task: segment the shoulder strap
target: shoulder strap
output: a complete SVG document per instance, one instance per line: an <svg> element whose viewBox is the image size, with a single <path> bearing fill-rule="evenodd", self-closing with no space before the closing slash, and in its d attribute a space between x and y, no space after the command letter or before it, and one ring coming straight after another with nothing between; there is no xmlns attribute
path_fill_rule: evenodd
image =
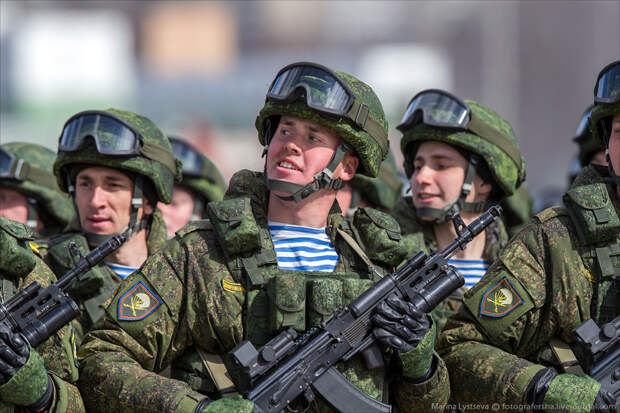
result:
<svg viewBox="0 0 620 413"><path fill-rule="evenodd" d="M344 231L338 227L337 231L347 243L358 255L379 278L383 277L383 273L380 268L374 265L370 259L364 252L357 242L356 242L354 238Z"/></svg>

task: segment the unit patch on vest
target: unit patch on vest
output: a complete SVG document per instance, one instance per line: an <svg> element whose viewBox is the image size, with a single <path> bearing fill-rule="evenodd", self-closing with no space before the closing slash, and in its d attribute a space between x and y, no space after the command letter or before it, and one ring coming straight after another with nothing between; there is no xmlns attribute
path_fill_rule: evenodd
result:
<svg viewBox="0 0 620 413"><path fill-rule="evenodd" d="M222 286L226 291L231 292L243 292L244 290L243 286L239 283L236 283L228 281L224 279L222 279Z"/></svg>
<svg viewBox="0 0 620 413"><path fill-rule="evenodd" d="M137 321L143 319L155 310L161 303L160 299L152 292L140 281L139 281L118 300L118 320Z"/></svg>
<svg viewBox="0 0 620 413"><path fill-rule="evenodd" d="M501 280L491 287L483 294L480 306L480 314L492 317L504 317L525 301L523 299L519 294L507 278L508 277L503 277Z"/></svg>

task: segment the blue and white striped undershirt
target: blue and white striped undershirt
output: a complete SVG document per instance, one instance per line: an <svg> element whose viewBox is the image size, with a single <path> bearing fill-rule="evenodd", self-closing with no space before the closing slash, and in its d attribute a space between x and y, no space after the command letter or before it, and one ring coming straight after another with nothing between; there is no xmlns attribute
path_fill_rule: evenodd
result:
<svg viewBox="0 0 620 413"><path fill-rule="evenodd" d="M480 259L475 260L463 259L449 259L447 264L454 266L465 279L465 289L468 289L472 287L482 278L486 271L489 265L487 260Z"/></svg>
<svg viewBox="0 0 620 413"><path fill-rule="evenodd" d="M107 266L121 278L124 279L126 278L132 273L138 269L137 267L132 267L106 262L104 262L106 266Z"/></svg>
<svg viewBox="0 0 620 413"><path fill-rule="evenodd" d="M313 271L332 272L335 268L338 261L338 256L335 249L326 233L325 228L313 228L268 221L269 228L276 252L278 265L279 269Z"/></svg>

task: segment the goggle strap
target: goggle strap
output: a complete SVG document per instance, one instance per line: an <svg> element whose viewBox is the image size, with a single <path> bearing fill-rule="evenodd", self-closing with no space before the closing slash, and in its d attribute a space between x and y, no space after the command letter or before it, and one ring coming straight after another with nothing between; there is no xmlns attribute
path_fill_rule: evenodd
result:
<svg viewBox="0 0 620 413"><path fill-rule="evenodd" d="M28 162L20 158L13 158L16 160L12 164L7 174L3 174L1 177L5 177L11 179L15 179L19 181L24 181L29 180L35 183L46 187L53 190L57 190L57 184L54 176L50 173L33 166Z"/></svg>
<svg viewBox="0 0 620 413"><path fill-rule="evenodd" d="M367 106L355 99L347 114L347 117L352 120L361 128L367 132L373 137L375 138L381 149L382 153L387 154L388 150L388 136L383 127L379 122L374 119Z"/></svg>
<svg viewBox="0 0 620 413"><path fill-rule="evenodd" d="M141 153L146 157L150 159L162 163L176 178L177 172L177 165L176 160L173 155L171 151L156 144L146 141L142 144Z"/></svg>
<svg viewBox="0 0 620 413"><path fill-rule="evenodd" d="M482 121L472 112L469 124L467 125L467 129L482 137L497 146L511 158L520 169L521 166L521 158L519 149L514 143L510 141L508 137L497 130L491 127Z"/></svg>

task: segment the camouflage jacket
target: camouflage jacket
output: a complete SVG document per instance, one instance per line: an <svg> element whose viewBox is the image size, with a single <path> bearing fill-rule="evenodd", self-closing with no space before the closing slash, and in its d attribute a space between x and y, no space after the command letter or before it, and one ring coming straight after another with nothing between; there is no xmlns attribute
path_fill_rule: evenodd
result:
<svg viewBox="0 0 620 413"><path fill-rule="evenodd" d="M99 411L191 412L204 395L191 389L186 383L157 375L193 345L205 353L223 355L250 335L259 340L261 329L248 327L248 318L261 323L259 303L260 290L251 289L256 276L251 269L237 271L243 263L253 259L258 268L275 261L275 253L267 225L267 191L261 174L242 170L231 179L227 200L209 204L210 208L214 205L234 205L233 210L211 208L222 219L197 221L185 227L157 253L146 261L142 268L122 283L102 322L87 335L80 349L80 387L89 390L85 400L90 409ZM449 385L443 362L439 358L436 373L424 383L413 383L398 376L391 384L388 396L384 371L380 377L365 369L354 357L343 373L364 390L379 388L377 393L368 393L381 400L395 403L404 411L429 411L431 402L445 403L449 395ZM354 231L336 207L329 215L327 232L340 258L335 272L346 272L362 278L371 276L369 268L347 244L338 230L343 230L353 237ZM235 251L244 250L256 240L250 238L219 244L223 224L233 228L244 228L253 222L260 227L263 254L249 256L245 253L234 259ZM392 267L402 260L402 252L395 255L390 251L377 251L384 259L381 263L368 247L369 257L382 267ZM293 317L281 313L270 326L298 325L303 316L293 308ZM393 219L377 211L375 218L382 217L384 226L397 225ZM274 299L273 303L284 308L297 307L298 302L281 302ZM283 298L289 289L283 283L274 294ZM300 278L288 277L291 286ZM392 244L398 250L399 242Z"/></svg>
<svg viewBox="0 0 620 413"><path fill-rule="evenodd" d="M36 244L32 243L32 233L25 226L0 217L0 256L2 260L0 267L0 282L2 286L2 293L0 299L4 300L11 297L18 291L36 281L44 287L56 281L56 277L45 264L32 253L31 248L36 250ZM75 332L74 325L70 324L61 329L48 340L38 346L36 350L45 361L45 366L53 380L56 390L51 412L85 412L79 391L73 384L77 379L78 371L77 366ZM26 410L13 406L9 406L0 401L0 412L21 412ZM14 271L21 268L25 271Z"/></svg>
<svg viewBox="0 0 620 413"><path fill-rule="evenodd" d="M552 207L538 214L532 222L510 242L487 272L484 278L465 294L460 312L449 320L436 346L449 368L452 386L452 398L460 403L489 403L524 404L527 387L536 373L544 367L553 366L562 371L548 343L555 338L567 343L572 342L572 330L591 317L600 324L610 320L619 313L618 293L620 289L620 225L618 197L610 186L596 184L573 188L564 196L566 207ZM610 218L598 227L591 225L596 222L595 216Z"/></svg>
<svg viewBox="0 0 620 413"><path fill-rule="evenodd" d="M428 253L433 253L437 248L435 237L433 232L432 225L422 223L417 219L411 197L403 197L397 204L392 214L399 224L401 228L403 239L407 247L408 256L412 256L421 251ZM498 220L485 229L486 241L483 258L491 263L495 260L503 247L507 244L509 237L505 226L502 220ZM437 330L438 334L441 332L448 318L453 314L457 312L461 304L461 298L465 290L464 286L436 307L431 314L437 325Z"/></svg>
<svg viewBox="0 0 620 413"><path fill-rule="evenodd" d="M85 334L103 315L106 307L121 281L120 277L103 263L87 272L87 277L80 281L76 281L69 291L70 295L79 303L83 313L78 319L76 334L79 344ZM77 262L77 258L72 257L67 246L72 242L76 244L80 252L84 256L90 252L90 247L84 235L78 232L69 232L52 237L48 242L41 241L37 253L52 270L59 277L70 271ZM154 254L166 241L166 230L160 210L156 208L148 232L147 239L148 255Z"/></svg>

